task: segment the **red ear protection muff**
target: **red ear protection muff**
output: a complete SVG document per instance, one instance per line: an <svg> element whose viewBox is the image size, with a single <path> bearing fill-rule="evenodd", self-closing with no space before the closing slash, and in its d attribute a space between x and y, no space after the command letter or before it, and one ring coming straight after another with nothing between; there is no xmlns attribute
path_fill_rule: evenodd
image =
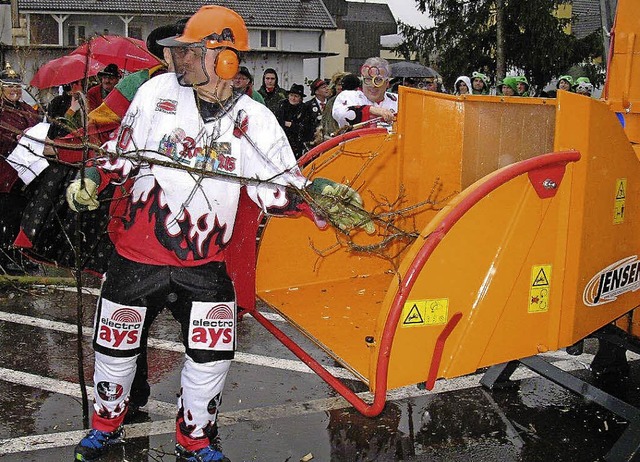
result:
<svg viewBox="0 0 640 462"><path fill-rule="evenodd" d="M215 72L222 80L231 80L237 73L239 69L239 58L236 52L230 49L223 49L218 55L216 59Z"/></svg>

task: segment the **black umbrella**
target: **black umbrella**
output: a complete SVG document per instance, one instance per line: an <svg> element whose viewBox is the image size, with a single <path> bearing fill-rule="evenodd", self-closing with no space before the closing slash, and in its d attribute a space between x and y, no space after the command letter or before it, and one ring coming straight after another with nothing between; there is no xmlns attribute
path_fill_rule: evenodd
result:
<svg viewBox="0 0 640 462"><path fill-rule="evenodd" d="M409 78L433 78L439 75L431 68L416 62L408 61L404 61L391 64L392 77Z"/></svg>

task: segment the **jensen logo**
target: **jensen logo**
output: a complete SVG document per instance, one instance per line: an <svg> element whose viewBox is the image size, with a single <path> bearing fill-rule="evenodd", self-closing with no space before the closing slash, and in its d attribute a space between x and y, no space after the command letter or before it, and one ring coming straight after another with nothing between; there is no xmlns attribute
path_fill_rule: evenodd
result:
<svg viewBox="0 0 640 462"><path fill-rule="evenodd" d="M585 287L583 294L583 301L586 306L596 306L614 302L621 295L625 293L635 291L640 288L640 262L637 255L633 255L620 260L605 268L595 275Z"/></svg>

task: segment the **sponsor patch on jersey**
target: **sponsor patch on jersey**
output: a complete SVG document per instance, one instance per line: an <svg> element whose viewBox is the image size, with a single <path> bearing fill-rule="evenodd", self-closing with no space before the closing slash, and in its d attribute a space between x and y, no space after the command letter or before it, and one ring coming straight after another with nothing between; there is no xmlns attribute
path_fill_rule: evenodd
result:
<svg viewBox="0 0 640 462"><path fill-rule="evenodd" d="M207 146L202 148L197 154L196 159L195 168L208 172L217 172L229 174L234 174L236 167L236 158L231 155L231 143L227 142L214 142Z"/></svg>
<svg viewBox="0 0 640 462"><path fill-rule="evenodd" d="M102 298L96 321L96 343L106 348L120 350L132 350L140 347L140 340L146 312L146 307L129 306L121 305Z"/></svg>
<svg viewBox="0 0 640 462"><path fill-rule="evenodd" d="M169 114L176 114L177 102L176 100L166 99L159 99L156 105L156 112L161 112Z"/></svg>
<svg viewBox="0 0 640 462"><path fill-rule="evenodd" d="M235 311L235 303L231 302L193 302L191 312L188 339L189 348L202 350L233 351L235 348L236 320Z"/></svg>

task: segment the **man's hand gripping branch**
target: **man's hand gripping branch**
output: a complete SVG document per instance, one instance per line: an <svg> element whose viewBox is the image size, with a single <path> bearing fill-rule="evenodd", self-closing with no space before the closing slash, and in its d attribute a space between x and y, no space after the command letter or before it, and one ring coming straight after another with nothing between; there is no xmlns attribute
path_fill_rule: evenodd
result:
<svg viewBox="0 0 640 462"><path fill-rule="evenodd" d="M375 233L375 226L368 212L362 208L363 202L361 196L353 189L344 184L334 182L324 178L317 178L306 188L312 200L311 206L316 214L325 219L338 229L347 234L354 228L360 228L365 230L369 234Z"/></svg>
<svg viewBox="0 0 640 462"><path fill-rule="evenodd" d="M99 207L98 196L98 187L100 183L100 175L98 171L95 167L85 168L84 179L76 179L67 187L66 196L67 202L69 206L73 211L77 212L94 211Z"/></svg>

